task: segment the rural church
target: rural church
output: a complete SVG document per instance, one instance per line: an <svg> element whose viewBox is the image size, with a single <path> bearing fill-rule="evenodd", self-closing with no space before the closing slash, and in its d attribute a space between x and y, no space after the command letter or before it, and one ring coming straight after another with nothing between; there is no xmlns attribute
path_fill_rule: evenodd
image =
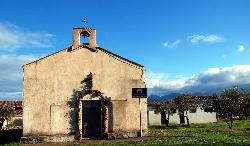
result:
<svg viewBox="0 0 250 146"><path fill-rule="evenodd" d="M147 133L147 102L146 98L142 99L132 98L132 88L145 88L144 75L144 67L139 64L122 57L98 46L96 42L96 28L73 28L73 44L69 47L27 64L23 66L23 137L38 136L44 136L47 141L53 141L53 139L62 139L66 140L92 138L111 137L136 137L142 128L143 133ZM90 42L84 43L80 41L86 37Z"/></svg>

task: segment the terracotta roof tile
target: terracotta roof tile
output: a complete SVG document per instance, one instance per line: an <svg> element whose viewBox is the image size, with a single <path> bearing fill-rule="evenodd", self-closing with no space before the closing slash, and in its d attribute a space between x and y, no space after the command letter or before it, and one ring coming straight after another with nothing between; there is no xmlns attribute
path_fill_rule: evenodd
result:
<svg viewBox="0 0 250 146"><path fill-rule="evenodd" d="M20 107L22 107L22 101L0 101L0 106L10 106L15 108Z"/></svg>
<svg viewBox="0 0 250 146"><path fill-rule="evenodd" d="M23 110L22 105L22 101L0 101L0 107L3 106L9 106L15 108L15 115L20 117L21 115L22 117Z"/></svg>

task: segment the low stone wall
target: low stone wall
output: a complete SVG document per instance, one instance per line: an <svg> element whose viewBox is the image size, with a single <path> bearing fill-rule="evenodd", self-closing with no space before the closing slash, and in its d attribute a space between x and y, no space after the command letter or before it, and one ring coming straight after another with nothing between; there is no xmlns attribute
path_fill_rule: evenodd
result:
<svg viewBox="0 0 250 146"><path fill-rule="evenodd" d="M137 131L133 132L120 132L110 133L106 134L108 135L107 139L115 139L128 138L141 137L141 133L139 132L135 132ZM142 132L142 136L148 136L148 132Z"/></svg>
<svg viewBox="0 0 250 146"><path fill-rule="evenodd" d="M75 140L75 136L73 135L56 135L54 136L38 136L22 137L21 139L21 143L26 144L34 144L48 142L68 142L73 141Z"/></svg>
<svg viewBox="0 0 250 146"><path fill-rule="evenodd" d="M20 142L24 144L31 144L44 143L49 142L47 143L54 142L69 142L74 141L76 140L74 135L56 135L54 136L37 136L21 137L21 138ZM80 140L91 139L117 139L128 138L139 137L141 136L140 132L134 131L136 132L118 132L106 133L102 136L104 137L96 138L84 138ZM143 131L142 136L148 136L148 132L144 132Z"/></svg>

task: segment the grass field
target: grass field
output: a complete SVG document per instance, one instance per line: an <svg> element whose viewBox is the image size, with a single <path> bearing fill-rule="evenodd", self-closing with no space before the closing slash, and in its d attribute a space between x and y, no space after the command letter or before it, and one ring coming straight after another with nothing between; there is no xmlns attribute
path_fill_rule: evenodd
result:
<svg viewBox="0 0 250 146"><path fill-rule="evenodd" d="M39 144L40 145L68 145L72 146L93 145L106 145L111 146L111 145L115 146L120 145L238 145L250 145L250 120L244 120L240 121L234 121L234 126L232 130L228 128L225 122L221 121L216 123L206 124L191 124L190 128L180 125L171 125L167 128L159 126L155 126L149 127L149 132L150 130L151 137L137 138L126 139L110 140L90 140L78 142L67 143ZM11 143L14 145L19 144L15 143Z"/></svg>
<svg viewBox="0 0 250 146"><path fill-rule="evenodd" d="M183 145L250 145L250 120L246 120L244 121L235 121L234 126L235 127L231 130L229 129L225 123L226 122L222 122L207 124L195 124L191 125L191 128L178 126L172 126L168 128L156 127L152 127L150 128L151 132L155 135L156 139L145 142L145 144L150 144Z"/></svg>
<svg viewBox="0 0 250 146"><path fill-rule="evenodd" d="M167 128L158 126L154 126L149 128L150 132L153 136L152 138L138 140L126 141L113 142L111 141L107 143L103 143L102 145L250 145L250 120L244 120L240 121L236 120L238 121L234 121L234 126L232 130L228 128L225 122L221 121L216 123L206 124L192 124L190 128L184 126L178 125L171 125Z"/></svg>

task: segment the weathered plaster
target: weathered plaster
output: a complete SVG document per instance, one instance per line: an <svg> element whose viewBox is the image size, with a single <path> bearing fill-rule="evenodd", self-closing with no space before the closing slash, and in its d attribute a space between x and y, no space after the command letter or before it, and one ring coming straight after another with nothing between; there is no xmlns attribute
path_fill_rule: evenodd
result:
<svg viewBox="0 0 250 146"><path fill-rule="evenodd" d="M110 97L113 105L113 121L112 129L109 128L109 131L140 131L139 120L139 99L132 99L132 87L145 87L144 78L144 70L142 66L139 66L100 49L96 48L97 52L90 49L85 45L81 45L74 49L68 48L24 66L24 87L23 91L24 95L23 102L24 106L23 119L24 119L23 132L24 136L33 135L65 135L74 133L77 125L72 125L71 119L76 117L71 114L74 109L69 106L69 102L74 98L74 92L81 90L82 87L81 82L91 71L93 74L93 90L98 90L102 92L104 96ZM142 127L145 132L147 129L147 108L146 99L141 99L142 105Z"/></svg>

